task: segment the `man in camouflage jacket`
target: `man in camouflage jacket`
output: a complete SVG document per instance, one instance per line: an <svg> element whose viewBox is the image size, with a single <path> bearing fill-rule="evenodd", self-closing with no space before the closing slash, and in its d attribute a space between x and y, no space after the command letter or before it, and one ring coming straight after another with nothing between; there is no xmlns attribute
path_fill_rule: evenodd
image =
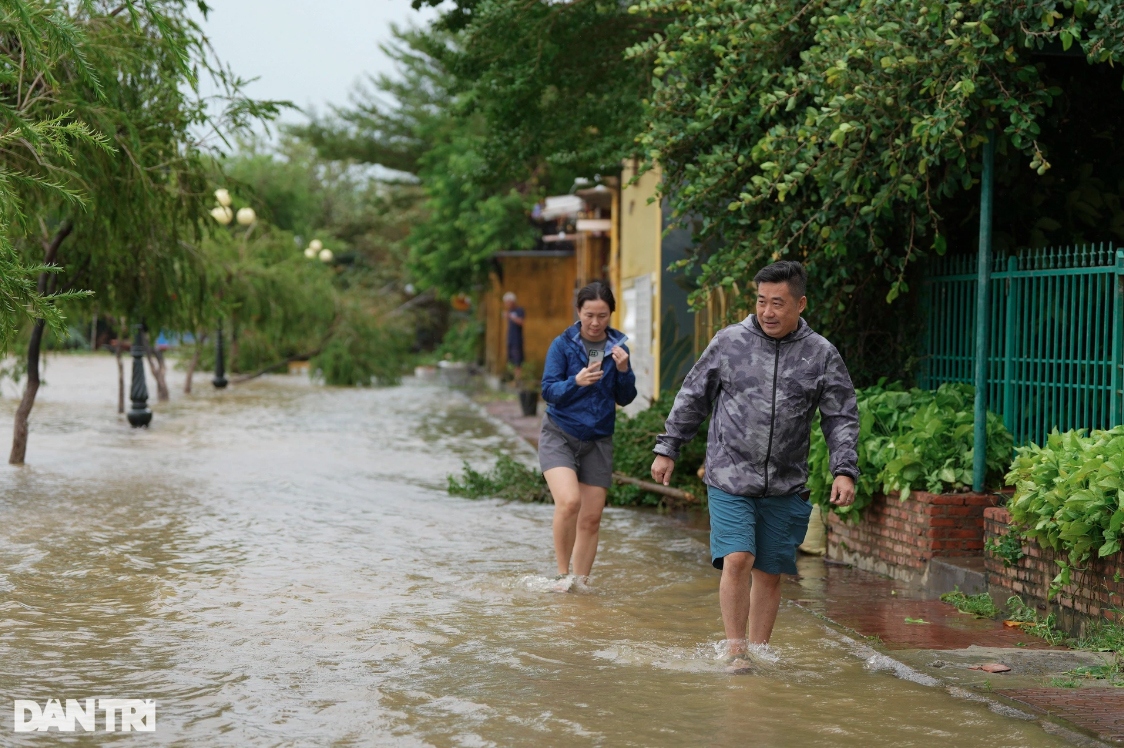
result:
<svg viewBox="0 0 1124 748"><path fill-rule="evenodd" d="M804 538L811 510L806 489L811 428L816 409L820 410L821 426L831 454L830 468L834 478L830 501L843 507L853 502L857 465L859 421L854 388L839 352L804 321L806 273L798 262L777 262L758 273L757 314L719 331L687 376L654 448L653 478L667 486L682 445L694 437L703 421L710 416L705 472L711 517L712 564L723 571L720 592L732 672L750 667L746 644L747 624L749 644L767 645L780 603L780 573L796 574L795 551Z"/></svg>

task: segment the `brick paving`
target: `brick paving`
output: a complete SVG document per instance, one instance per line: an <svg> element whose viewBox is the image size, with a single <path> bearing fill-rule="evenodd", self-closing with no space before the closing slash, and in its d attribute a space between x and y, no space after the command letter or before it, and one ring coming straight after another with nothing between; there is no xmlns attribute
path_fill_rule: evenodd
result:
<svg viewBox="0 0 1124 748"><path fill-rule="evenodd" d="M1080 727L1095 733L1103 739L1124 743L1124 689L1106 688L1061 689L1057 688L1036 688L998 691L1003 696L1043 711L1050 715L1062 718Z"/></svg>
<svg viewBox="0 0 1124 748"><path fill-rule="evenodd" d="M936 599L928 598L905 584L877 574L839 566L826 566L822 572L807 562L818 565L818 559L806 559L801 562L802 569L815 569L815 575L803 574L797 589L789 585L785 593L802 606L819 613L867 637L878 636L887 649L961 649L972 645L996 647L1049 648L1042 640L1005 627L998 621L975 619ZM925 624L907 623L905 618L925 620Z"/></svg>

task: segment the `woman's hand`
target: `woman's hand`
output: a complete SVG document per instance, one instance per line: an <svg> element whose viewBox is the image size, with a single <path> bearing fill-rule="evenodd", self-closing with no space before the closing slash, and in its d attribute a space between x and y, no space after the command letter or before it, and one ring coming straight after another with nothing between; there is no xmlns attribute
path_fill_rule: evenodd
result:
<svg viewBox="0 0 1124 748"><path fill-rule="evenodd" d="M603 376L603 372L601 369L601 362L586 367L579 371L575 377L575 381L579 387L585 387L593 384L600 380Z"/></svg>
<svg viewBox="0 0 1124 748"><path fill-rule="evenodd" d="M624 373L628 371L629 354L622 346L617 346L612 349L610 354L616 364L617 371Z"/></svg>

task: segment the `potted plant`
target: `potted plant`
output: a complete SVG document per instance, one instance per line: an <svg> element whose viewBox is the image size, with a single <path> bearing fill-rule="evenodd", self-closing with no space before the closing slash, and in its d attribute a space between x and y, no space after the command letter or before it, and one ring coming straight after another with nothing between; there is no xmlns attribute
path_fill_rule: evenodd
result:
<svg viewBox="0 0 1124 748"><path fill-rule="evenodd" d="M536 416L541 387L542 365L535 361L528 361L523 364L516 378L516 384L518 388L518 394L523 416L530 417Z"/></svg>

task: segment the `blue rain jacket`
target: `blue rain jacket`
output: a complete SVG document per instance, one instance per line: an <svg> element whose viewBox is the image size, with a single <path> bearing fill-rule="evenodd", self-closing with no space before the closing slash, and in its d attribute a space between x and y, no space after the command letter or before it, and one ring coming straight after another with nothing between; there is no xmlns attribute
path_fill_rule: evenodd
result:
<svg viewBox="0 0 1124 748"><path fill-rule="evenodd" d="M576 382L576 374L588 365L587 353L580 337L580 323L575 323L552 342L547 355L542 381L542 398L548 403L547 414L561 430L582 441L591 441L612 436L615 425L616 405L626 406L638 396L630 358L628 372L620 372L609 355L613 347L620 346L629 351L623 344L626 336L611 327L607 331L606 355L602 366L605 374L599 381L586 387L580 387Z"/></svg>

